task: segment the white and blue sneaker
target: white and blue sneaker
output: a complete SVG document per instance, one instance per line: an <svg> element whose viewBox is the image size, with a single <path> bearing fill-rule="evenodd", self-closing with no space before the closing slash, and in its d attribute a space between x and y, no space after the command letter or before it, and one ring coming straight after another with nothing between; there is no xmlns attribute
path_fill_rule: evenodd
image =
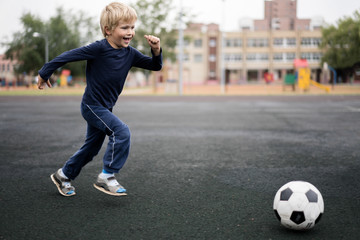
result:
<svg viewBox="0 0 360 240"><path fill-rule="evenodd" d="M100 173L96 181L93 186L100 191L113 196L125 196L127 195L126 190L123 186L118 183L115 177L116 176L112 176L107 178L102 178Z"/></svg>
<svg viewBox="0 0 360 240"><path fill-rule="evenodd" d="M71 185L71 180L67 178L63 178L60 174L61 169L60 169L50 176L52 181L56 185L58 190L60 194L67 197L72 196L73 196L76 194L75 189L75 187Z"/></svg>

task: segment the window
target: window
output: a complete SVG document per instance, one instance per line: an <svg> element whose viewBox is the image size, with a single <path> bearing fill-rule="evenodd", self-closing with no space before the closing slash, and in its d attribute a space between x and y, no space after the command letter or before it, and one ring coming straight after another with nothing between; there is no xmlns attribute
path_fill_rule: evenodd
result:
<svg viewBox="0 0 360 240"><path fill-rule="evenodd" d="M211 62L215 62L216 60L216 55L212 54L209 56L209 61Z"/></svg>
<svg viewBox="0 0 360 240"><path fill-rule="evenodd" d="M241 47L242 45L242 39L235 38L233 39L225 39L225 46L228 47Z"/></svg>
<svg viewBox="0 0 360 240"><path fill-rule="evenodd" d="M286 59L287 61L291 61L295 59L296 58L296 54L294 53L286 53Z"/></svg>
<svg viewBox="0 0 360 240"><path fill-rule="evenodd" d="M256 59L256 54L254 53L250 53L246 55L246 60L251 61L255 61Z"/></svg>
<svg viewBox="0 0 360 240"><path fill-rule="evenodd" d="M189 46L190 42L189 44L189 40L184 39L183 44L183 46ZM177 47L179 45L180 43L180 42L178 39L176 42Z"/></svg>
<svg viewBox="0 0 360 240"><path fill-rule="evenodd" d="M232 42L231 39L226 39L225 42L225 46L227 47L231 47L232 46Z"/></svg>
<svg viewBox="0 0 360 240"><path fill-rule="evenodd" d="M202 39L195 39L194 44L195 47L202 47Z"/></svg>
<svg viewBox="0 0 360 240"><path fill-rule="evenodd" d="M189 61L190 60L189 55L190 54L184 54L183 57L184 62L185 61Z"/></svg>
<svg viewBox="0 0 360 240"><path fill-rule="evenodd" d="M225 54L224 56L224 60L227 62L240 62L242 59L242 55L240 54Z"/></svg>
<svg viewBox="0 0 360 240"><path fill-rule="evenodd" d="M287 38L286 41L286 45L289 46L296 46L296 38Z"/></svg>
<svg viewBox="0 0 360 240"><path fill-rule="evenodd" d="M240 54L234 54L233 58L235 62L236 61L237 62L242 60L242 55Z"/></svg>
<svg viewBox="0 0 360 240"><path fill-rule="evenodd" d="M268 58L268 54L264 53L262 53L258 54L258 58L257 56L258 59L263 61L268 60L269 56Z"/></svg>
<svg viewBox="0 0 360 240"><path fill-rule="evenodd" d="M270 58L269 57L267 53L250 53L246 55L246 60L251 61L266 61Z"/></svg>
<svg viewBox="0 0 360 240"><path fill-rule="evenodd" d="M254 47L255 45L255 39L248 39L247 42L247 46L250 47Z"/></svg>
<svg viewBox="0 0 360 240"><path fill-rule="evenodd" d="M296 54L293 52L289 53L274 53L273 58L274 61L282 61L289 62L293 61L296 57Z"/></svg>
<svg viewBox="0 0 360 240"><path fill-rule="evenodd" d="M318 46L321 44L322 40L321 38L313 38L313 45Z"/></svg>
<svg viewBox="0 0 360 240"><path fill-rule="evenodd" d="M210 47L216 47L216 39L210 39L209 44Z"/></svg>
<svg viewBox="0 0 360 240"><path fill-rule="evenodd" d="M283 59L283 53L274 53L273 58L274 61L282 61Z"/></svg>
<svg viewBox="0 0 360 240"><path fill-rule="evenodd" d="M189 54L185 53L183 53L182 58L183 61L189 61ZM178 54L177 57L177 59L180 59L180 54Z"/></svg>
<svg viewBox="0 0 360 240"><path fill-rule="evenodd" d="M268 39L259 39L258 41L258 45L261 47L267 47L268 45Z"/></svg>
<svg viewBox="0 0 360 240"><path fill-rule="evenodd" d="M311 38L302 38L301 41L301 45L304 46L310 46L311 44Z"/></svg>
<svg viewBox="0 0 360 240"><path fill-rule="evenodd" d="M307 47L318 47L321 43L321 38L302 38L301 41L301 45Z"/></svg>
<svg viewBox="0 0 360 240"><path fill-rule="evenodd" d="M194 61L197 62L202 62L203 60L203 55L201 54L195 54L194 57Z"/></svg>
<svg viewBox="0 0 360 240"><path fill-rule="evenodd" d="M302 59L311 60L312 58L312 57L311 53L305 52L307 53L301 53L301 57Z"/></svg>
<svg viewBox="0 0 360 240"><path fill-rule="evenodd" d="M282 46L283 44L283 38L274 38L273 43L274 46Z"/></svg>
<svg viewBox="0 0 360 240"><path fill-rule="evenodd" d="M280 19L278 18L272 18L271 21L271 28L274 29L280 29ZM273 10L277 10L276 8Z"/></svg>
<svg viewBox="0 0 360 240"><path fill-rule="evenodd" d="M251 39L251 38L247 40L247 46L250 47L268 47L268 39L264 38L259 38Z"/></svg>
<svg viewBox="0 0 360 240"><path fill-rule="evenodd" d="M322 54L317 52L303 52L305 53L301 53L301 58L307 59L309 61L315 62L319 62L321 60Z"/></svg>
<svg viewBox="0 0 360 240"><path fill-rule="evenodd" d="M320 61L322 57L322 54L320 53L313 53L313 55L312 59L315 61Z"/></svg>
<svg viewBox="0 0 360 240"><path fill-rule="evenodd" d="M242 45L242 39L234 39L234 47L241 47Z"/></svg>

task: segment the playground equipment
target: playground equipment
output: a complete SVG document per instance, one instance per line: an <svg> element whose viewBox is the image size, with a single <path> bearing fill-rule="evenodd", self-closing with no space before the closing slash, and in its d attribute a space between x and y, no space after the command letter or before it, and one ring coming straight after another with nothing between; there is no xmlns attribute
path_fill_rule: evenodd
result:
<svg viewBox="0 0 360 240"><path fill-rule="evenodd" d="M295 87L296 81L297 80L298 85L299 89L302 89L303 91L307 91L310 89L310 85L317 87L326 91L326 92L330 92L330 87L324 85L317 82L313 80L311 80L311 71L309 67L306 59L295 59L294 62L294 67L296 71L295 75L291 74L287 74L285 77L284 82L284 87L285 89L285 85L292 85L293 91L295 91Z"/></svg>
<svg viewBox="0 0 360 240"><path fill-rule="evenodd" d="M71 80L72 78L70 74L71 74L71 71L67 69L63 69L60 76L58 81L58 85L61 87L65 87L69 85L68 84Z"/></svg>

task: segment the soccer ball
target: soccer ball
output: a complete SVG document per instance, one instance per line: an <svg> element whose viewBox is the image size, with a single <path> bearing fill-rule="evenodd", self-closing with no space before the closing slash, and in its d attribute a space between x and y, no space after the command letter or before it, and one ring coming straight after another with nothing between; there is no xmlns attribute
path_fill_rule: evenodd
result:
<svg viewBox="0 0 360 240"><path fill-rule="evenodd" d="M282 186L277 192L274 199L273 206L275 214L283 226L291 229L298 230L305 230L313 228L319 221L321 217L324 212L324 204L322 196L318 189L310 183L302 181L292 181Z"/></svg>

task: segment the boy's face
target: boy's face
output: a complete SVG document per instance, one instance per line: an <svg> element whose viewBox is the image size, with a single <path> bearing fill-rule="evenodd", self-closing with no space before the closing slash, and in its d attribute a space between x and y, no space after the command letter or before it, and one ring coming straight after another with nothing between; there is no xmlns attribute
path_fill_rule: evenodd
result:
<svg viewBox="0 0 360 240"><path fill-rule="evenodd" d="M135 35L135 20L134 22L130 22L126 23L120 22L119 23L113 31L108 30L105 26L105 30L108 36L107 39L110 45L116 49L128 47L130 43L130 42Z"/></svg>

